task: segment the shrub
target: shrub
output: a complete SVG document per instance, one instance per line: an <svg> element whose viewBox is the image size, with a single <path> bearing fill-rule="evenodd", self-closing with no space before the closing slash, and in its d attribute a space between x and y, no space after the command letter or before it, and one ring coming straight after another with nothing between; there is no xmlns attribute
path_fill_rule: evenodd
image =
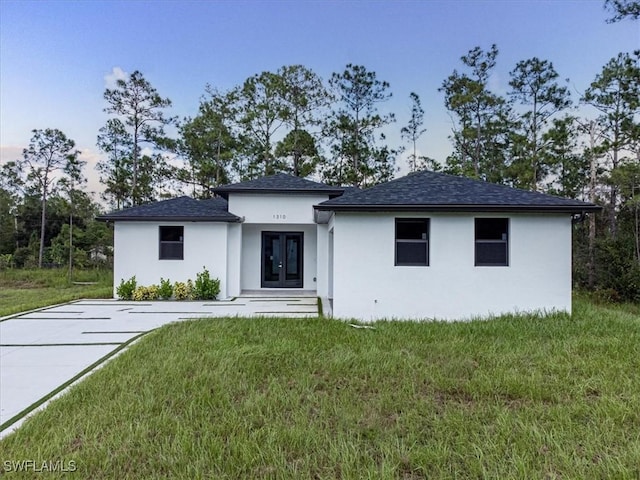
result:
<svg viewBox="0 0 640 480"><path fill-rule="evenodd" d="M2 254L4 255L0 255L0 270L4 270L6 269L13 268L14 264L13 254Z"/></svg>
<svg viewBox="0 0 640 480"><path fill-rule="evenodd" d="M119 299L124 300L130 300L132 299L137 286L136 277L134 276L126 281L122 278L120 285L116 288L116 293Z"/></svg>
<svg viewBox="0 0 640 480"><path fill-rule="evenodd" d="M190 279L187 283L183 282L175 282L173 289L173 293L176 300L185 300L191 298L192 292L191 282Z"/></svg>
<svg viewBox="0 0 640 480"><path fill-rule="evenodd" d="M133 293L133 300L135 301L139 301L146 300L148 296L148 291L147 287L142 286L138 286Z"/></svg>
<svg viewBox="0 0 640 480"><path fill-rule="evenodd" d="M171 298L173 294L173 287L170 281L162 278L160 280L160 284L158 288L158 296L160 299L167 300Z"/></svg>
<svg viewBox="0 0 640 480"><path fill-rule="evenodd" d="M197 276L193 290L193 298L200 300L214 300L220 292L220 280L216 278L212 279L207 269L203 267L203 271L197 274Z"/></svg>
<svg viewBox="0 0 640 480"><path fill-rule="evenodd" d="M147 296L146 300L158 300L159 296L159 286L154 284L147 287Z"/></svg>

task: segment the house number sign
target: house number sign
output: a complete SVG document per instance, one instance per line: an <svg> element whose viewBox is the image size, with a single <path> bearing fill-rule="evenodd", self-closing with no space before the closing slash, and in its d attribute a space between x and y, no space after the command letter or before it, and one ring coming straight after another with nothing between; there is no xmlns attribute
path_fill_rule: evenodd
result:
<svg viewBox="0 0 640 480"><path fill-rule="evenodd" d="M286 219L286 214L273 214L273 219L279 220L283 220Z"/></svg>

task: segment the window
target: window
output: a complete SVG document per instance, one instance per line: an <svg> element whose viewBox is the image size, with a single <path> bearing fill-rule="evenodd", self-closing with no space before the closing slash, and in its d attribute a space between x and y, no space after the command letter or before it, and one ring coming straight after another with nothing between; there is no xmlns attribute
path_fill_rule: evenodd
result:
<svg viewBox="0 0 640 480"><path fill-rule="evenodd" d="M475 218L475 266L508 266L508 234L509 220L506 218Z"/></svg>
<svg viewBox="0 0 640 480"><path fill-rule="evenodd" d="M429 266L429 249L428 245L429 239L429 219L420 218L416 219L396 219L395 228L395 266Z"/></svg>
<svg viewBox="0 0 640 480"><path fill-rule="evenodd" d="M183 260L184 244L184 226L160 226L159 229L160 240L159 245L159 260Z"/></svg>

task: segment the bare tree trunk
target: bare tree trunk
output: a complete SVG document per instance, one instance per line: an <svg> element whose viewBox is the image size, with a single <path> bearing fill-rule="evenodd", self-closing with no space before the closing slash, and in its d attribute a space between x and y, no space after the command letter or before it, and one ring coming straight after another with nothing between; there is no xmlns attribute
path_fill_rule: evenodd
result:
<svg viewBox="0 0 640 480"><path fill-rule="evenodd" d="M637 202L634 202L634 232L635 254L635 258L640 265L640 207ZM636 187L635 178L631 178L632 183L631 188L631 197L633 200L636 196ZM638 155L640 158L640 151Z"/></svg>
<svg viewBox="0 0 640 480"><path fill-rule="evenodd" d="M532 174L533 172L532 187L533 191L537 191L537 176L538 172L537 143L537 95L534 94L533 106L532 127L532 140L533 148L531 161L532 165Z"/></svg>
<svg viewBox="0 0 640 480"><path fill-rule="evenodd" d="M596 226L596 220L595 213L590 213L589 218L588 254L588 285L591 290L595 284L595 248ZM596 141L596 126L594 122L591 122L589 126L590 146L591 153L590 166L589 199L591 203L595 203L596 199L597 164L597 159L593 152Z"/></svg>
<svg viewBox="0 0 640 480"><path fill-rule="evenodd" d="M356 119L354 137L355 142L354 169L354 175L353 186L360 187L359 174L358 175L359 165L359 113L360 112L356 111Z"/></svg>
<svg viewBox="0 0 640 480"><path fill-rule="evenodd" d="M69 282L73 281L72 280L73 268L73 202L71 199L71 205L70 220L69 224L70 228L69 233L69 242L70 246L69 251Z"/></svg>
<svg viewBox="0 0 640 480"><path fill-rule="evenodd" d="M41 225L40 240L39 253L38 264L39 268L42 268L45 236L46 212L46 208L47 192L46 183L47 179L45 175L45 186L43 189L43 193L41 215Z"/></svg>

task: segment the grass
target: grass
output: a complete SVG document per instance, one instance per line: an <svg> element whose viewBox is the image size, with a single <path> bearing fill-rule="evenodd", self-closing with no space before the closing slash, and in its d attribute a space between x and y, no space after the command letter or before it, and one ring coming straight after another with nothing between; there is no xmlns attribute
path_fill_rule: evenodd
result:
<svg viewBox="0 0 640 480"><path fill-rule="evenodd" d="M18 269L0 270L0 317L24 311L83 298L111 298L113 294L112 272L104 270L74 271L73 282L96 282L96 285L77 285L69 282L68 271L64 269L34 269L30 270Z"/></svg>
<svg viewBox="0 0 640 480"><path fill-rule="evenodd" d="M21 429L0 442L0 468L6 460L75 461L78 478L381 478L386 479L457 478L539 479L634 478L640 477L640 317L625 308L601 308L578 298L573 318L562 314L546 317L508 316L486 322L450 323L378 322L373 329L355 329L339 321L319 319L209 319L173 324L155 331L25 423Z"/></svg>

